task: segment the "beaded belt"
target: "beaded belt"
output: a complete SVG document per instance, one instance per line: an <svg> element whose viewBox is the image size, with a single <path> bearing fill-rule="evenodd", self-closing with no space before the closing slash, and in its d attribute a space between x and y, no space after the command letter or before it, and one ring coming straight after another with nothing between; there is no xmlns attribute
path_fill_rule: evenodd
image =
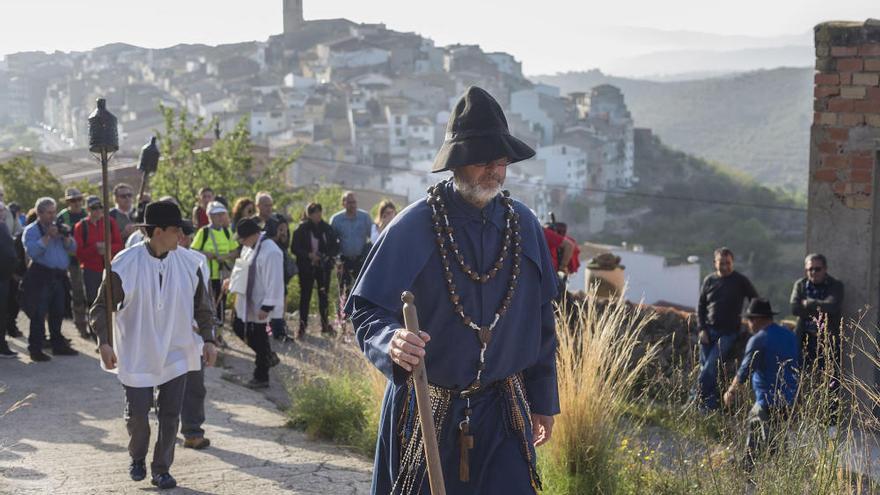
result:
<svg viewBox="0 0 880 495"><path fill-rule="evenodd" d="M469 428L472 413L469 400L493 390L499 392L503 396L502 413L507 429L517 435L520 440L520 450L529 467L532 486L536 490L541 490L541 482L536 469L536 459L532 439L531 413L521 375L516 374L475 390L469 388L462 392L429 384L432 410L439 440L448 432L447 423L452 420L449 416L453 399L467 400L464 419L458 422L460 458L459 463L459 479L465 482L469 481L469 461L468 452L474 445L474 440ZM400 463L392 494L408 495L420 493L421 486L426 476L426 464L421 433L421 426L416 405L414 386L410 378L405 385L406 400L398 421L398 438L400 442Z"/></svg>

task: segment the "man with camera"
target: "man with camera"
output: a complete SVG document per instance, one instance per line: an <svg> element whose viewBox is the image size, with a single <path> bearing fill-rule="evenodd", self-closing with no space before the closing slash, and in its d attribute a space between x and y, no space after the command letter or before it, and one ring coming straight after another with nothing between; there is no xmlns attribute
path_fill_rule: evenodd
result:
<svg viewBox="0 0 880 495"><path fill-rule="evenodd" d="M76 351L72 349L61 333L61 326L64 315L66 294L69 290L69 281L67 272L70 262L70 256L76 253L76 244L71 231L61 231L56 221L57 206L53 198L43 197L36 201L37 220L25 228L23 235L23 242L27 255L32 261L22 281L23 301L23 309L30 320L29 349L31 360L37 362L50 361L50 357L42 352L45 332L44 321L48 318L51 347L54 355L77 355Z"/></svg>

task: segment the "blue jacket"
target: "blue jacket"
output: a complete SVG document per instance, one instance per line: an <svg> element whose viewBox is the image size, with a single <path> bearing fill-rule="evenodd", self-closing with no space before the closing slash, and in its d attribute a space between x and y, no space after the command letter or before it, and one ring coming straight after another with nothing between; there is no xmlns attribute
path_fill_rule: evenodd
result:
<svg viewBox="0 0 880 495"><path fill-rule="evenodd" d="M737 374L740 381L745 382L751 372L751 380L757 403L765 408L781 405L792 405L798 386L798 376L795 371L800 367L801 359L799 341L795 333L780 325L774 323L755 334L748 341L743 360ZM779 404L781 399L786 404Z"/></svg>

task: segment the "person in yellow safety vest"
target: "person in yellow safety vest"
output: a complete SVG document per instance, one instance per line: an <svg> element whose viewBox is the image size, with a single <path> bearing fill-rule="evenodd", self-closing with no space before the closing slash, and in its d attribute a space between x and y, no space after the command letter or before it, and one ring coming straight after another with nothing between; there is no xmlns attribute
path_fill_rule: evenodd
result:
<svg viewBox="0 0 880 495"><path fill-rule="evenodd" d="M192 248L202 253L208 258L209 262L212 292L215 298L216 314L219 328L224 322L225 300L222 288L224 280L228 279L239 252L239 245L229 227L229 216L228 211L222 203L214 201L208 204L209 224L197 231L192 243Z"/></svg>

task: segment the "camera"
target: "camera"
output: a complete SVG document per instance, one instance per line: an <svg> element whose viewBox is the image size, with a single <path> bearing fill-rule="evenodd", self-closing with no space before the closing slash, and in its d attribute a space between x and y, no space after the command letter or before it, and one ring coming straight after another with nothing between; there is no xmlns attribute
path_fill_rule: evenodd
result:
<svg viewBox="0 0 880 495"><path fill-rule="evenodd" d="M66 237L73 237L73 229L60 218L56 220L56 226L58 229L60 235Z"/></svg>

